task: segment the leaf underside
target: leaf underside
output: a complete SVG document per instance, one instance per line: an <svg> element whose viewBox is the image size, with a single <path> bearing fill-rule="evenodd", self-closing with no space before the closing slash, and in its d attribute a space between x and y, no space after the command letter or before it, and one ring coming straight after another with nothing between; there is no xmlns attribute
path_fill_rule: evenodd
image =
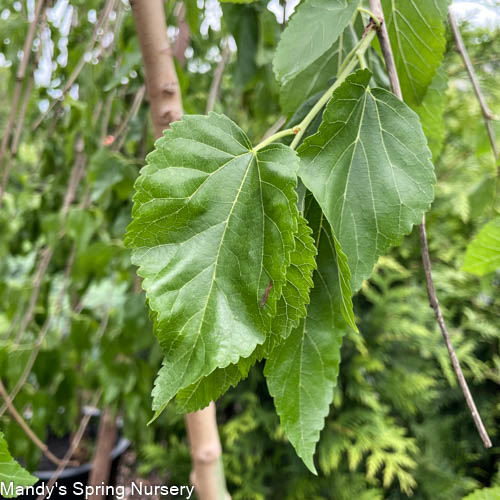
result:
<svg viewBox="0 0 500 500"><path fill-rule="evenodd" d="M419 223L432 201L435 178L429 150L417 115L391 93L382 89L369 89L370 72L362 69L351 76L337 89L326 107L320 127L316 134L307 138L298 150L301 160L299 175L306 186L314 195L324 212L342 249L346 253L351 275L352 290L359 290L363 280L369 277L378 258L411 231L413 225Z"/></svg>
<svg viewBox="0 0 500 500"><path fill-rule="evenodd" d="M499 216L482 227L477 235L467 247L463 269L468 272L480 276L496 271L500 266L500 218Z"/></svg>
<svg viewBox="0 0 500 500"><path fill-rule="evenodd" d="M187 387L218 368L223 368L249 356L266 339L286 277L298 222L296 184L297 156L287 146L272 144L255 153L243 131L227 117L212 112L209 116L186 115L157 141L155 151L147 156L148 163L137 180L132 222L128 229L125 241L127 246L133 249L132 261L138 266L149 304L155 316L155 331L166 356L153 392L153 408L160 411L180 389ZM271 280L272 284L265 305L261 305L262 298Z"/></svg>
<svg viewBox="0 0 500 500"><path fill-rule="evenodd" d="M306 0L300 4L290 20L279 42L273 62L273 67L276 78L282 87L280 99L283 110L287 113L293 112L303 101L325 86L328 80L336 74L339 61L354 44L356 36L351 27L346 29L359 2L358 0Z"/></svg>
<svg viewBox="0 0 500 500"><path fill-rule="evenodd" d="M330 227L313 197L307 196L305 214L314 232L314 236L318 250L317 269L313 274L314 286L311 293L307 316L298 327L293 329L288 338L274 349L267 359L264 372L270 393L273 397L277 412L286 435L306 465L312 472L316 472L313 460L314 451L332 400L339 369L341 341L347 326L342 314L342 291L334 240Z"/></svg>
<svg viewBox="0 0 500 500"><path fill-rule="evenodd" d="M428 87L431 83L441 62L446 45L445 29L443 22L451 0L382 0L382 4L385 22L387 27L403 95L405 102L412 107L420 104L426 93Z"/></svg>

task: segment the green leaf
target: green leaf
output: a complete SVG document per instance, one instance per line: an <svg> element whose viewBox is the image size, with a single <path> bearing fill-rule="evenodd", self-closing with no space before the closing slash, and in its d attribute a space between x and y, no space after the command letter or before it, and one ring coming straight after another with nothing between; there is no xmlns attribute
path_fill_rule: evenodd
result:
<svg viewBox="0 0 500 500"><path fill-rule="evenodd" d="M428 87L431 83L441 62L446 45L445 30L443 22L450 0L421 0L417 1L403 0L382 0L383 11L404 99L406 103L413 107L420 104L426 93Z"/></svg>
<svg viewBox="0 0 500 500"><path fill-rule="evenodd" d="M424 133L427 139L429 148L432 153L432 157L435 161L438 158L442 148L445 135L444 121L443 117L446 105L445 93L448 85L447 77L444 69L440 68L433 79L421 104L412 108L419 114Z"/></svg>
<svg viewBox="0 0 500 500"><path fill-rule="evenodd" d="M500 266L500 218L499 216L482 227L477 235L467 247L463 269L468 272L480 276L496 271Z"/></svg>
<svg viewBox="0 0 500 500"><path fill-rule="evenodd" d="M294 73L282 83L280 91L280 103L282 108L285 113L291 113L298 109L305 100L319 91L324 91L330 81L336 76L341 63L345 57L355 45L358 39L356 34L352 25L348 25L331 47L319 57L301 70Z"/></svg>
<svg viewBox="0 0 500 500"><path fill-rule="evenodd" d="M38 480L38 478L34 477L17 463L10 454L7 445L5 438L2 432L0 430L0 483L3 483L8 490L12 484L13 493L5 495L5 498L14 498L18 496L15 492L16 488L21 487L33 486Z"/></svg>
<svg viewBox="0 0 500 500"><path fill-rule="evenodd" d="M284 89L281 98L282 108L287 112L295 110L302 101L322 88L328 79L336 75L339 54L343 54L343 40L336 44L337 40L349 23L358 4L359 0L304 0L296 10L282 36L277 48L273 62L274 74ZM352 36L351 32L346 31L346 41Z"/></svg>
<svg viewBox="0 0 500 500"><path fill-rule="evenodd" d="M295 236L295 248L291 255L291 263L287 270L286 282L282 290L282 295L278 303L276 316L272 317L271 331L263 345L258 346L249 358L242 358L236 363L224 368L217 368L214 372L179 392L176 398L179 411L185 413L199 410L218 398L230 388L236 386L239 381L247 377L250 369L256 361L266 356L289 335L293 327L297 327L301 319L306 316L310 290L313 285L312 274L316 266L315 258L316 250L311 234L311 230L303 217L299 216L298 223L298 231ZM261 305L266 298L262 297Z"/></svg>
<svg viewBox="0 0 500 500"><path fill-rule="evenodd" d="M317 269L314 273L314 286L312 290L306 318L291 333L287 339L273 350L266 363L264 373L284 430L297 453L312 472L316 472L313 460L314 453L325 418L328 414L339 370L341 341L347 327L341 312L342 304L342 294L336 252L331 229L314 199L310 195L306 201L305 215L314 231L314 237L318 247Z"/></svg>
<svg viewBox="0 0 500 500"><path fill-rule="evenodd" d="M153 407L160 411L181 388L187 387L218 368L223 368L251 354L257 346L265 341L284 284L297 229L297 196L295 190L298 160L294 152L284 145L273 144L254 153L248 139L241 129L225 116L212 113L208 116L185 116L157 141L155 151L148 156L148 164L141 172L134 197L133 220L128 229L126 244L133 249L133 262L139 266L150 307L154 313L156 333L165 353L165 359L153 392ZM271 279L273 283L266 304L261 305L262 298Z"/></svg>
<svg viewBox="0 0 500 500"><path fill-rule="evenodd" d="M491 488L485 488L477 490L463 498L463 500L500 500L500 487L493 487Z"/></svg>
<svg viewBox="0 0 500 500"><path fill-rule="evenodd" d="M370 72L362 69L349 77L334 93L325 110L322 123L317 133L307 138L298 150L301 161L299 175L306 186L314 195L325 213L342 248L346 255L351 273L351 285L354 290L358 290L364 279L369 277L378 258L391 246L395 244L417 224L432 202L435 179L429 151L417 115L391 93L382 89L369 89Z"/></svg>
<svg viewBox="0 0 500 500"><path fill-rule="evenodd" d="M251 368L257 360L254 353L248 358L241 358L238 363L232 364L224 368L218 368L206 377L202 378L195 383L186 388L180 390L176 397L177 409L179 413L185 413L197 411L207 406L211 401L215 401L227 391L231 387L235 387L239 382L247 377Z"/></svg>

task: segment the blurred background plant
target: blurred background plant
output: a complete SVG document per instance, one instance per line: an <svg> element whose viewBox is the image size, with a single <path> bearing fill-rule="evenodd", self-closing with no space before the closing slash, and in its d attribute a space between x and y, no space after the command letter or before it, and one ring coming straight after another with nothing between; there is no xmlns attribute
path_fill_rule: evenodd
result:
<svg viewBox="0 0 500 500"><path fill-rule="evenodd" d="M172 403L163 417L150 426L150 391L161 360L135 273L121 239L130 218L133 183L153 140L143 82L140 52L128 3L120 0L56 0L43 6L13 130L19 132L19 145L11 145L0 160L11 170L0 210L0 377L26 421L42 440L75 432L82 407L99 388L103 389L100 405L113 408L123 416L125 433L137 451L137 475L157 474L178 484L189 483L190 460L183 420ZM350 334L344 341L339 386L318 450L319 477L309 474L281 432L259 365L247 379L217 402L227 482L234 499L401 499L459 499L478 489L469 499L498 497L500 478L498 446L489 452L482 447L459 390L427 299L416 231L380 262L354 302L361 335ZM448 77L448 89L438 94L443 104L442 144L432 145L438 180L436 200L428 217L428 230L438 293L458 354L493 442L497 442L500 419L500 274L493 272L479 278L462 270L467 245L497 209L497 173L476 97L451 39L442 69ZM279 2L259 1L243 5L191 0L183 2L166 1L168 32L174 50L185 112L203 113L217 66L223 73L214 109L230 116L256 141L281 118L278 91L270 64L284 22ZM34 15L34 1L0 2L0 124L5 131L16 81L15 76L29 24ZM500 39L499 32L463 23L461 29L492 113L500 116ZM1 407L0 425L13 455L34 471L42 453Z"/></svg>

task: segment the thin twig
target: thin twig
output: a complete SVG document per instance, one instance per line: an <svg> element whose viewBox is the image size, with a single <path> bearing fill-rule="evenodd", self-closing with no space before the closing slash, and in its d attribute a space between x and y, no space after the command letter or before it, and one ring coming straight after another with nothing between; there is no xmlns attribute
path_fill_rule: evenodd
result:
<svg viewBox="0 0 500 500"><path fill-rule="evenodd" d="M29 359L25 366L21 375L17 381L13 389L9 395L9 399L13 401L26 382L37 358L46 336L50 328L53 319L58 316L62 309L63 300L69 285L69 279L76 253L76 244L73 244L71 251L66 262L64 276L65 283L60 292L57 299L54 313L46 318L36 341L31 351ZM6 403L0 408L0 417L3 415L6 409Z"/></svg>
<svg viewBox="0 0 500 500"><path fill-rule="evenodd" d="M23 48L23 55L20 64L16 73L16 77L13 96L9 115L0 147L0 167L2 165L14 124L16 114L27 67L29 62L33 41L38 23L45 1L46 0L39 0L36 6L33 19L30 24Z"/></svg>
<svg viewBox="0 0 500 500"><path fill-rule="evenodd" d="M225 67L230 55L229 43L225 43L222 52L221 59L218 64L214 73L209 92L206 105L206 109L205 113L207 114L212 111L213 111L215 104L219 91Z"/></svg>
<svg viewBox="0 0 500 500"><path fill-rule="evenodd" d="M472 84L481 109L489 139L495 160L498 164L499 154L495 134L492 123L493 116L487 104L481 89L480 85L461 35L459 28L453 15L451 9L448 9L448 17L451 28L456 44L457 49L461 56Z"/></svg>
<svg viewBox="0 0 500 500"><path fill-rule="evenodd" d="M173 52L174 56L178 62L183 68L186 62L186 58L185 53L190 41L191 35L189 25L186 19L186 8L184 2L178 3L176 15L177 17L178 34L177 38L174 43Z"/></svg>
<svg viewBox="0 0 500 500"><path fill-rule="evenodd" d="M451 341L450 336L439 305L432 276L431 265L426 232L425 214L419 227L422 258L426 282L430 305L433 309L451 360L456 375L473 419L480 436L486 448L490 448L492 444L481 418L469 389ZM370 0L370 8L374 14L378 16L381 22L381 26L377 33L389 76L392 89L394 93L399 99L403 100L401 89L397 73L393 54L390 43L386 26L383 17L383 13L380 0Z"/></svg>
<svg viewBox="0 0 500 500"><path fill-rule="evenodd" d="M278 132L285 124L287 120L284 116L280 116L276 122L265 132L261 140L264 140Z"/></svg>
<svg viewBox="0 0 500 500"><path fill-rule="evenodd" d="M62 99L70 90L85 66L87 62L87 54L93 50L98 37L108 21L109 15L114 6L116 0L107 0L100 17L94 28L93 32L86 49L63 87L61 96L58 100L53 100L47 110L41 114L32 127L32 131L35 131L41 124L53 109L61 105ZM98 50L98 58L103 51L102 45Z"/></svg>
<svg viewBox="0 0 500 500"><path fill-rule="evenodd" d="M0 379L0 396L3 400L12 418L16 421L23 431L28 437L42 452L51 462L59 466L63 465L63 460L60 459L51 452L46 444L39 439L16 409L11 400L2 381Z"/></svg>
<svg viewBox="0 0 500 500"><path fill-rule="evenodd" d="M81 420L78 430L72 440L70 447L62 460L62 462L58 467L51 479L44 490L44 493L38 496L37 500L45 500L49 492L67 466L70 465L70 459L77 449L83 437L92 416L91 412L87 412ZM100 399L102 392L100 388L95 394L90 406L95 407Z"/></svg>
<svg viewBox="0 0 500 500"><path fill-rule="evenodd" d="M145 85L142 85L138 90L135 95L130 109L118 128L114 135L114 141L112 149L115 151L119 151L123 144L126 136L125 131L130 121L134 118L138 111L141 105L145 95Z"/></svg>
<svg viewBox="0 0 500 500"><path fill-rule="evenodd" d="M15 344L19 343L23 334L33 317L40 290L41 285L45 276L47 269L53 255L53 250L49 247L45 247L42 251L38 266L33 283L33 289L30 297L30 301L26 312L24 316L14 341Z"/></svg>

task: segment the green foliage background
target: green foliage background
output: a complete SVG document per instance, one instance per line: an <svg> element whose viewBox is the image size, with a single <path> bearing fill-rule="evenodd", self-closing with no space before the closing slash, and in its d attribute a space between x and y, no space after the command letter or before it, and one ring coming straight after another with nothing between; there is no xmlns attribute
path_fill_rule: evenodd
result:
<svg viewBox="0 0 500 500"><path fill-rule="evenodd" d="M113 25L121 22L113 48L105 50L97 64L86 64L78 80L78 100L67 95L55 119L46 120L34 134L29 130L40 114L39 101L49 98L46 87L35 87L28 106L23 133L0 216L0 377L12 390L46 321L49 328L30 376L14 402L40 437L75 430L81 406L91 392L102 386L104 402L119 409L125 418L125 434L134 440L141 474L157 471L178 483L188 483L190 461L182 418L171 404L164 415L150 427L150 391L162 357L153 337L142 294L138 293L129 253L121 242L130 217L133 183L146 153L154 147L146 102L127 126L124 144L117 152L102 143L105 108L110 103L108 135L117 131L143 81L139 51L130 11L123 5ZM285 439L258 364L247 379L217 402L228 487L235 499L396 499L409 498L434 500L460 498L474 490L500 484L497 449L484 451L458 388L426 295L416 231L377 263L374 274L354 300L360 335L350 332L344 340L339 382L317 453L318 478L310 474ZM499 276L494 273L478 279L462 270L466 246L490 218L495 203L496 171L476 100L460 59L449 40L442 71L449 76L448 90L438 96L445 101L443 150L434 159L438 181L436 199L427 218L437 291L461 363L493 442L497 443L500 418L500 311ZM199 34L205 15L193 0L185 2L192 35L187 67L178 66L186 113L203 113L212 75L228 33L232 33L238 47L224 73L216 110L228 114L256 143L280 115L278 90L270 63L282 29L263 1L247 5L224 4L221 30ZM493 112L500 115L500 89L498 82L500 34L464 26L465 40ZM64 83L82 55L93 26L86 21L89 9L101 9L102 2L71 2L81 15L68 36L68 64L57 68L51 78ZM0 9L10 8L10 17L0 20L0 52L15 62L27 29L26 13L1 0ZM5 414L0 423L13 456L21 458L30 470L35 470L41 454ZM75 144L82 139L86 168L67 218L60 211L76 157ZM30 322L17 338L30 299L36 270L45 247L53 251ZM0 125L5 124L14 82L15 67L0 69ZM74 244L75 258L67 280L64 270ZM175 25L174 2L169 1L169 25ZM55 46L62 35L51 25ZM203 65L209 65L208 72L198 72Z"/></svg>

